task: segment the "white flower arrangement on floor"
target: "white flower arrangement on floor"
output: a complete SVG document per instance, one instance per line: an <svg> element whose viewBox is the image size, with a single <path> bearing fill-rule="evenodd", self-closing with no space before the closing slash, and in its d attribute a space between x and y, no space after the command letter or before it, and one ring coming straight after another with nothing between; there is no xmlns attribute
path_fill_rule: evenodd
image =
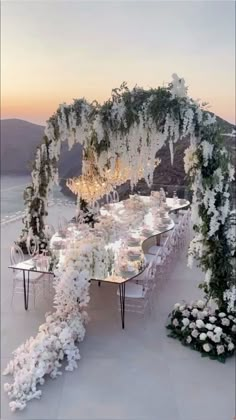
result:
<svg viewBox="0 0 236 420"><path fill-rule="evenodd" d="M4 389L12 401L9 404L11 410L23 410L31 399L41 397L42 391L37 388L45 383L45 375L55 378L61 374L62 360L67 359L67 365L65 369L71 371L77 367L77 362L80 358L79 350L76 344L84 339L85 331L85 324L88 319L85 309L89 301L89 280L95 276L102 278L109 276L114 256L112 250L106 250L102 243L91 236L88 244L78 240L77 247L69 248L59 262L59 267L54 271L55 277L54 283L55 291L54 303L55 312L51 314L46 314L46 322L39 327L39 331L36 337L32 337L16 349L13 353L14 358L9 363L3 374L13 376L13 384L4 384Z"/></svg>
<svg viewBox="0 0 236 420"><path fill-rule="evenodd" d="M226 358L234 354L236 342L236 314L217 311L205 305L207 304L201 300L190 304L184 303L178 303L174 305L174 309L170 315L170 322L167 327L170 331L169 336L178 339L184 344L201 353L203 357L207 356L212 359L216 359L221 362L225 362Z"/></svg>

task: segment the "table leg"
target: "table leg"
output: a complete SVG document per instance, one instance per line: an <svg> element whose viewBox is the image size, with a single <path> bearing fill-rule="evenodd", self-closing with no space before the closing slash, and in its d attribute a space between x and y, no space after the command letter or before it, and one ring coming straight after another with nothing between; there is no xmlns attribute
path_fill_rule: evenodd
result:
<svg viewBox="0 0 236 420"><path fill-rule="evenodd" d="M25 310L28 310L29 292L29 270L28 272L27 283L27 287L26 285L25 270L23 270L23 277L24 293L24 304Z"/></svg>
<svg viewBox="0 0 236 420"><path fill-rule="evenodd" d="M120 304L121 316L122 329L126 328L125 327L125 283L123 283L119 285Z"/></svg>

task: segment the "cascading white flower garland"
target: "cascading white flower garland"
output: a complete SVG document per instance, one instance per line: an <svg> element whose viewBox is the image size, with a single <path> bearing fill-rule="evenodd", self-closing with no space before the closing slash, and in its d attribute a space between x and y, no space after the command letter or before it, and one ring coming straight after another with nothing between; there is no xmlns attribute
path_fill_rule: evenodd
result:
<svg viewBox="0 0 236 420"><path fill-rule="evenodd" d="M32 337L16 349L13 353L14 358L9 363L3 374L13 376L13 383L5 383L4 388L11 400L9 406L12 411L24 409L29 400L41 397L42 391L37 388L45 383L45 375L55 378L63 373L60 369L62 360L67 359L67 365L65 369L71 371L76 368L80 355L77 343L83 340L85 333L85 324L88 319L86 308L89 302L89 281L95 274L102 278L107 276L112 265L113 255L112 250L106 250L105 245L100 239L99 241L90 234L85 239L71 243L65 254L61 256L59 266L54 273L55 277L54 281L55 293L54 302L55 312L51 314L46 314L46 322L40 326L36 337Z"/></svg>
<svg viewBox="0 0 236 420"><path fill-rule="evenodd" d="M54 183L58 181L57 163L59 159L62 142L67 141L70 150L77 141L84 147L84 156L91 147L95 155L98 172L104 177L104 167L114 170L117 156L119 156L121 167L128 168L128 175L132 188L136 185L140 177L138 169L142 169L141 173L150 188L153 181L153 175L156 165L156 153L167 141L169 145L172 164L174 157L174 143L188 135L193 143L197 136L203 120L205 124L211 122L211 118L207 113L203 113L201 105L187 96L187 90L184 80L174 74L172 82L168 88L162 88L146 90L139 88L134 88L131 92L124 83L120 89L113 90L112 99L101 106L96 103L89 104L84 100L77 100L71 105L62 104L54 115L49 120L46 125L44 140L37 152L32 173L32 185L25 190L26 209L25 224L19 243L23 244L30 230L32 236L36 237L42 248L47 246L44 233L45 218L47 214L47 206L48 194ZM84 164L81 171L85 170Z"/></svg>
<svg viewBox="0 0 236 420"><path fill-rule="evenodd" d="M192 219L196 233L190 244L189 249L188 266L192 266L194 259L197 259L205 272L205 281L202 286L206 292L217 300L219 305L224 306L224 300L230 300L229 307L233 307L233 300L235 296L234 287L232 287L233 277L233 268L232 257L235 252L236 231L229 221L231 212L230 207L230 199L229 188L230 184L234 179L234 169L229 160L227 150L221 145L213 126L209 136L211 142L204 139L197 145L193 144L185 151L184 164L185 170L191 180L191 188L193 192L191 211ZM208 119L205 127L210 125Z"/></svg>

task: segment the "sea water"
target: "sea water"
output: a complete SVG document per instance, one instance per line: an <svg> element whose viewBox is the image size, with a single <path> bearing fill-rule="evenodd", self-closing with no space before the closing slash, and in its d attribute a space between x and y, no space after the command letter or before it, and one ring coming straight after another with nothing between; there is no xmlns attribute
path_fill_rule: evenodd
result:
<svg viewBox="0 0 236 420"><path fill-rule="evenodd" d="M1 220L6 216L11 216L17 212L24 210L24 204L23 193L26 186L30 185L31 181L30 176L2 175L1 178ZM67 199L60 191L60 186L55 186L51 195L51 198L64 200Z"/></svg>

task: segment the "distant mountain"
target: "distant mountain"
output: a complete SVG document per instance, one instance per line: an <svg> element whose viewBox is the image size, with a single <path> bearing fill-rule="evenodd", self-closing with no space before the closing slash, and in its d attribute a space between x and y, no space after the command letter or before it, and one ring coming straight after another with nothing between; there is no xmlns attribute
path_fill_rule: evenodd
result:
<svg viewBox="0 0 236 420"><path fill-rule="evenodd" d="M25 175L31 173L31 165L34 158L36 149L42 139L44 132L44 127L42 126L18 119L6 119L1 121L1 174L9 174ZM60 177L65 178L69 177L71 172L78 171L79 174L81 170L82 148L80 144L76 144L73 148L73 153L69 152L67 144L63 144L59 166Z"/></svg>
<svg viewBox="0 0 236 420"><path fill-rule="evenodd" d="M20 174L24 175L30 173L30 162L34 157L35 151L37 146L40 142L45 128L42 126L18 119L7 119L5 120L1 120L1 174Z"/></svg>
<svg viewBox="0 0 236 420"><path fill-rule="evenodd" d="M44 127L42 126L18 119L1 120L1 174L17 174L25 175L30 173L31 162L33 161L36 148L40 143L44 132ZM159 188L161 185L175 189L186 184L183 162L184 149L188 146L188 140L183 140L175 145L174 152L174 165L172 166L170 160L170 154L168 146L163 147L158 153L158 157L161 159L161 163L155 171L154 178L154 188ZM82 148L80 144L76 144L70 152L65 142L62 147L61 155L59 163L59 175L61 179L60 184L64 194L72 195L65 184L65 180L70 177L81 175ZM230 134L235 130L235 126L217 116L217 121L223 133ZM230 150L234 163L236 158L235 137L231 136L225 136L225 145ZM120 195L123 197L129 193L129 186L127 183L120 187ZM147 187L144 181L140 181L135 190L143 192L147 191Z"/></svg>

